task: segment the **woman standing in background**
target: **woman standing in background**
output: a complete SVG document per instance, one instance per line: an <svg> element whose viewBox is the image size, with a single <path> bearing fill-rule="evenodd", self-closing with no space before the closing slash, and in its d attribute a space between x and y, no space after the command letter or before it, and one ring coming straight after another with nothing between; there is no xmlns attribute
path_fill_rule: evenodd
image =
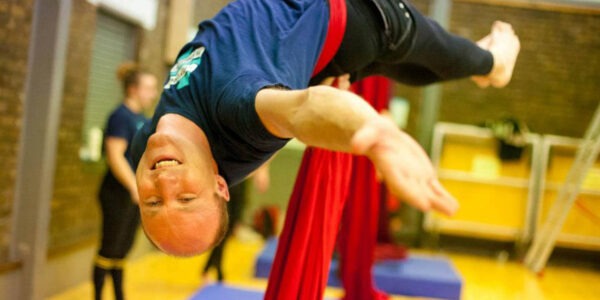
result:
<svg viewBox="0 0 600 300"><path fill-rule="evenodd" d="M95 293L95 299L101 299L105 276L109 273L112 278L116 300L124 299L122 286L123 276L123 263L125 257L131 248L139 222L138 199L134 172L127 158L129 154L128 146L131 142L135 133L144 123L148 119L142 114L144 110L149 108L157 96L157 79L151 74L140 70L136 64L128 62L120 65L117 72L117 76L122 83L125 99L111 114L106 125L104 136L104 147L108 169L101 185L99 193L99 199L102 215L102 235L100 247L94 261L93 278Z"/></svg>

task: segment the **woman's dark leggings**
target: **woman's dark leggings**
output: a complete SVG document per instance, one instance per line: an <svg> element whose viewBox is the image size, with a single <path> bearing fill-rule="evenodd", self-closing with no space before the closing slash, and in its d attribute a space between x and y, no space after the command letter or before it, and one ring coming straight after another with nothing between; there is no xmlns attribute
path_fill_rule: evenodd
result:
<svg viewBox="0 0 600 300"><path fill-rule="evenodd" d="M471 41L449 33L434 21L424 16L406 0L347 0L347 26L342 43L334 58L325 69L311 80L311 84L316 84L328 76L337 76L347 73L351 74L351 80L354 81L372 75L383 75L399 82L411 85L424 85L436 82L488 74L493 66L493 58L490 52L481 48Z"/></svg>
<svg viewBox="0 0 600 300"><path fill-rule="evenodd" d="M224 248L227 239L231 236L233 228L238 224L242 217L242 215L245 207L247 186L249 183L247 179L239 184L229 188L230 194L230 200L228 204L229 222L229 227L225 236L219 245L218 245L212 250L203 270L203 274L206 274L212 266L217 270L217 278L219 282L223 281L224 277L222 266L222 260Z"/></svg>
<svg viewBox="0 0 600 300"><path fill-rule="evenodd" d="M123 260L132 247L140 219L138 206L133 203L127 190L123 187L113 178L109 175L103 180L100 191L99 197L102 214L102 235L100 248L94 264L93 278L95 293L95 299L101 299L102 290L106 275L111 275L113 282L115 297L116 300L124 299L122 286L123 276Z"/></svg>

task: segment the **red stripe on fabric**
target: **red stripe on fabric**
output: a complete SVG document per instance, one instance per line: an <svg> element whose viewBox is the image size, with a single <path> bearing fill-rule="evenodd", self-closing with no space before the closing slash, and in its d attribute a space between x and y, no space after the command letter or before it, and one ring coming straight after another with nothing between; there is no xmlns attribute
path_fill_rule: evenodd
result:
<svg viewBox="0 0 600 300"><path fill-rule="evenodd" d="M327 64L331 61L337 52L341 44L346 27L347 17L347 9L345 0L329 0L330 11L329 16L329 22L325 42L315 66L312 76L314 76L324 69Z"/></svg>

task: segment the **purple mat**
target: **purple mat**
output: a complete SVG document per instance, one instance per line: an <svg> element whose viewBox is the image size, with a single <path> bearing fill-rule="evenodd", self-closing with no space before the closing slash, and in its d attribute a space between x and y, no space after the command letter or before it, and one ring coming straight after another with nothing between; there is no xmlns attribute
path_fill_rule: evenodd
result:
<svg viewBox="0 0 600 300"><path fill-rule="evenodd" d="M411 256L404 260L392 260L380 261L374 266L373 273L375 283L378 289L389 294L457 300L460 299L462 284L462 278L447 259L441 257ZM272 239L267 242L265 247L257 259L255 269L255 276L261 278L268 278L274 259L277 243L277 239ZM328 286L341 287L341 282L337 276L338 270L338 261L334 259L331 264L329 273Z"/></svg>
<svg viewBox="0 0 600 300"><path fill-rule="evenodd" d="M216 284L203 287L203 288L190 298L190 300L255 300L263 300L264 291L259 291L228 286L221 284Z"/></svg>
<svg viewBox="0 0 600 300"><path fill-rule="evenodd" d="M189 299L192 300L262 300L264 295L264 291L261 291L230 286L222 284L217 284L213 285L209 285L204 287ZM330 298L325 300L331 300Z"/></svg>

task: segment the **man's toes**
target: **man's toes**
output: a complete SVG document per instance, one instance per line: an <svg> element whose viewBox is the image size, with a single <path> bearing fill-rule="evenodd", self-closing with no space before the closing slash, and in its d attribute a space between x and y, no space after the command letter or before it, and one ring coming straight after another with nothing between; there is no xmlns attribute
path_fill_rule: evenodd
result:
<svg viewBox="0 0 600 300"><path fill-rule="evenodd" d="M492 27L493 31L508 32L514 32L511 24L501 21L495 21Z"/></svg>

